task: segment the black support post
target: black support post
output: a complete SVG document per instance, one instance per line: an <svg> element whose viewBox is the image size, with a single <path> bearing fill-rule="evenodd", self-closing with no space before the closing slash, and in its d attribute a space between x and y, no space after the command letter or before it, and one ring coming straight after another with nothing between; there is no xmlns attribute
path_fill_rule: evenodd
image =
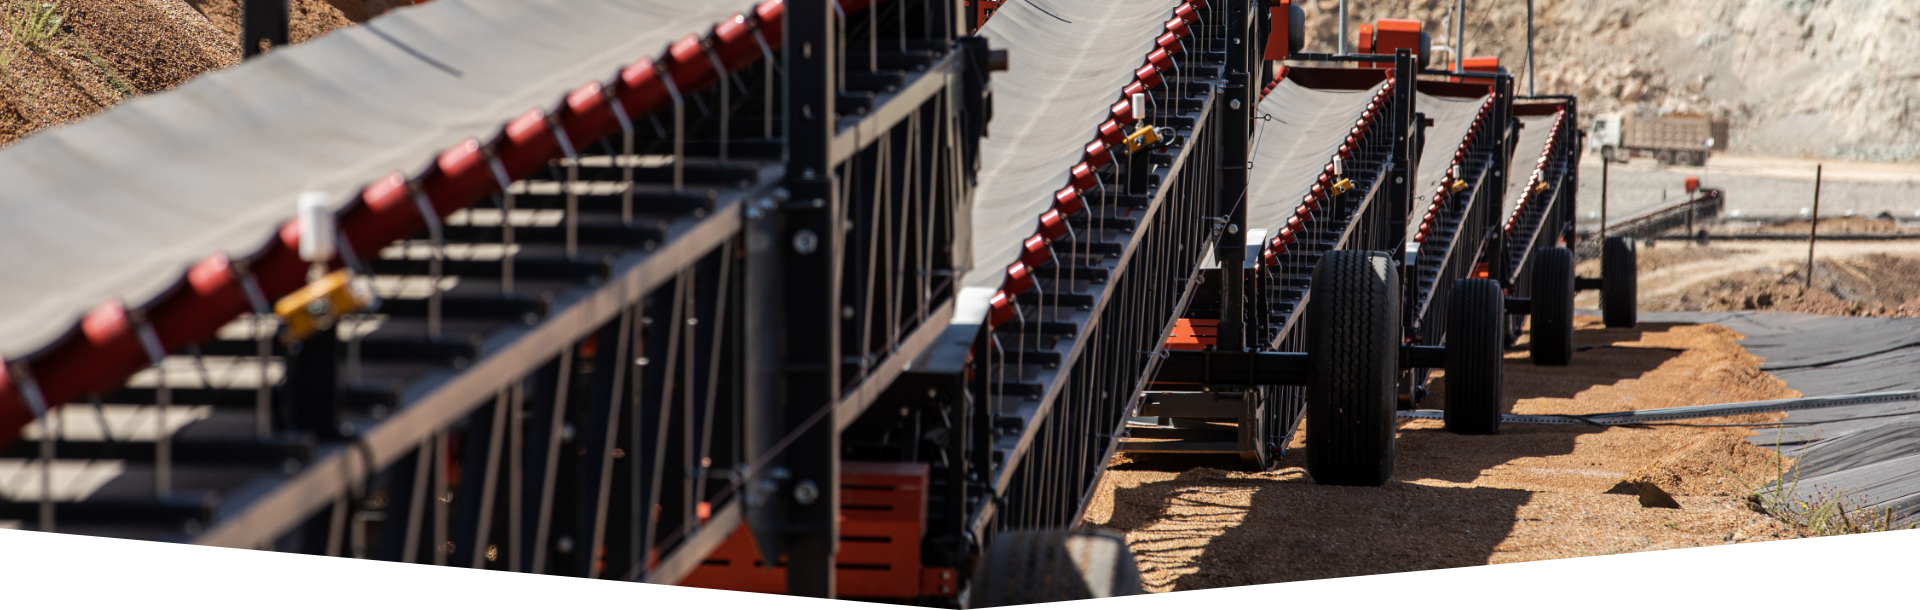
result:
<svg viewBox="0 0 1920 610"><path fill-rule="evenodd" d="M791 477L783 492L768 501L786 503L785 543L788 594L815 597L835 596L833 561L837 548L839 438L830 414L823 414L839 397L841 226L843 214L835 178L831 143L835 133L837 81L833 19L834 9L829 0L790 0L786 25L787 124L791 127L786 151L788 200L779 210L782 219L779 237L771 246L780 252L783 285L778 295L783 335L780 396L785 448L775 448Z"/></svg>
<svg viewBox="0 0 1920 610"><path fill-rule="evenodd" d="M244 0L242 11L242 28L241 45L244 58L250 58L263 53L262 43L272 46L283 46L289 43L289 15L288 0Z"/></svg>
<svg viewBox="0 0 1920 610"><path fill-rule="evenodd" d="M1246 347L1243 297L1246 236L1248 165L1255 87L1250 79L1257 73L1252 67L1257 56L1252 42L1256 31L1247 0L1237 0L1227 5L1228 40L1225 84L1222 88L1222 106L1216 113L1221 150L1221 163L1214 214L1222 218L1227 226L1217 242L1215 256L1220 266L1221 311L1217 337L1217 350L1238 352Z"/></svg>

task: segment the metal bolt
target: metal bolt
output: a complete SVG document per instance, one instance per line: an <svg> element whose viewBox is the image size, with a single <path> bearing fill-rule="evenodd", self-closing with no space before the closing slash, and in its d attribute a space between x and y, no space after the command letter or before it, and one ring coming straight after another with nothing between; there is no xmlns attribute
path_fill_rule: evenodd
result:
<svg viewBox="0 0 1920 610"><path fill-rule="evenodd" d="M793 245L795 250L800 254L805 255L813 253L817 249L818 243L818 236L808 229L801 229L793 236Z"/></svg>
<svg viewBox="0 0 1920 610"><path fill-rule="evenodd" d="M561 443L570 442L575 437L576 431L572 424L563 424L560 436Z"/></svg>
<svg viewBox="0 0 1920 610"><path fill-rule="evenodd" d="M820 491L817 485L811 480L802 480L795 485L794 492L794 497L795 501L802 505L809 505L819 498Z"/></svg>
<svg viewBox="0 0 1920 610"><path fill-rule="evenodd" d="M1229 234L1239 234L1239 228L1237 224L1229 224L1227 228Z"/></svg>
<svg viewBox="0 0 1920 610"><path fill-rule="evenodd" d="M933 388L929 388L927 391L928 398L932 399L937 397L938 393L937 389Z"/></svg>
<svg viewBox="0 0 1920 610"><path fill-rule="evenodd" d="M816 171L812 168L802 168L802 178L806 180L814 180L817 176Z"/></svg>
<svg viewBox="0 0 1920 610"><path fill-rule="evenodd" d="M558 538L555 543L556 550L562 554L568 554L573 550L574 542L570 536L563 535Z"/></svg>
<svg viewBox="0 0 1920 610"><path fill-rule="evenodd" d="M855 316L855 309L850 305L842 307L842 318L846 320L852 320Z"/></svg>
<svg viewBox="0 0 1920 610"><path fill-rule="evenodd" d="M1233 99L1229 101L1229 107L1234 110L1237 110L1241 108L1241 102L1237 99Z"/></svg>

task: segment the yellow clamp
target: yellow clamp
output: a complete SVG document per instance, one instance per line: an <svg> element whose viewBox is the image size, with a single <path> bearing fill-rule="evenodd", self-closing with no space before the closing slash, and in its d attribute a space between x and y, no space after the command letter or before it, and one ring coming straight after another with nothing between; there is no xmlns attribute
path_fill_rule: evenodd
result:
<svg viewBox="0 0 1920 610"><path fill-rule="evenodd" d="M1541 182L1536 184L1533 190L1537 193L1544 193L1549 187L1549 183Z"/></svg>
<svg viewBox="0 0 1920 610"><path fill-rule="evenodd" d="M282 341L290 344L302 340L316 332L330 329L341 316L357 311L366 306L368 299L351 287L351 276L347 270L342 269L329 274L310 284L280 299L274 306L275 313L283 320L287 330Z"/></svg>
<svg viewBox="0 0 1920 610"><path fill-rule="evenodd" d="M1343 178L1332 185L1332 194L1339 195L1353 188L1353 184L1350 179Z"/></svg>
<svg viewBox="0 0 1920 610"><path fill-rule="evenodd" d="M1130 153L1135 152L1141 149L1156 143L1160 140L1160 135L1153 127L1144 124L1127 138L1125 142Z"/></svg>
<svg viewBox="0 0 1920 610"><path fill-rule="evenodd" d="M1451 193L1457 193L1463 190L1467 187L1467 183L1461 179L1457 179L1450 185Z"/></svg>

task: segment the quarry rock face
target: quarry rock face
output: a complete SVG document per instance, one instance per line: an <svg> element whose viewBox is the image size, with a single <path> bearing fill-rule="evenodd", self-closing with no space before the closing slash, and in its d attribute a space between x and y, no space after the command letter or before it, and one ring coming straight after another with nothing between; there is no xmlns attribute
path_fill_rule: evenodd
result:
<svg viewBox="0 0 1920 610"><path fill-rule="evenodd" d="M1677 0L1655 3L1632 0L1535 0L1535 92L1578 94L1582 113L1703 114L1730 122L1729 153L1788 156L1810 155L1885 161L1920 159L1920 71L1911 60L1920 54L1920 2L1892 0L1813 3L1766 0ZM1516 91L1525 92L1526 8L1524 2L1468 2L1465 27L1467 56L1497 55L1519 79ZM1350 32L1381 17L1422 19L1437 45L1448 32L1446 22L1456 3L1448 0L1385 0L1376 2L1350 2ZM1332 51L1337 43L1337 2L1302 3L1308 18L1309 50Z"/></svg>

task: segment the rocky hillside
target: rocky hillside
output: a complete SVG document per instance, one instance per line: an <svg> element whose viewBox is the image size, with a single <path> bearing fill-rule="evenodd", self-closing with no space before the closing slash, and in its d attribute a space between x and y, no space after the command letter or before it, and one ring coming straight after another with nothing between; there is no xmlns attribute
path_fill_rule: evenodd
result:
<svg viewBox="0 0 1920 610"><path fill-rule="evenodd" d="M1920 1L1901 0L1534 0L1536 92L1579 94L1583 112L1698 112L1730 121L1729 151L1744 154L1903 160L1920 158ZM1498 55L1525 87L1526 3L1520 0L1468 0L1466 4L1466 52L1468 56ZM1422 19L1437 41L1455 4L1447 0L1350 0L1351 27L1383 17ZM1333 50L1336 38L1338 0L1304 0L1312 50Z"/></svg>

